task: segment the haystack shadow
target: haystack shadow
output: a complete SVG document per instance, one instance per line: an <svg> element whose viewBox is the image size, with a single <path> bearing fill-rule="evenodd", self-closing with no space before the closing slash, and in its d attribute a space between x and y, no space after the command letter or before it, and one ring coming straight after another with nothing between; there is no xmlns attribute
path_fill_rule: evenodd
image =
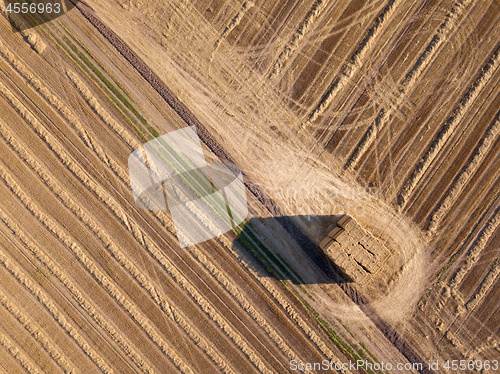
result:
<svg viewBox="0 0 500 374"><path fill-rule="evenodd" d="M337 269L321 250L317 244L302 232L293 219L308 219L309 216L279 216L281 217L259 218L252 218L244 224L243 229L237 238L238 242L243 245L246 250L266 269L266 273L260 274L264 277L271 276L279 280L288 280L295 284L333 283L340 284L349 282L345 276ZM256 237L256 227L267 227L276 226L276 223L298 246L301 250L311 261L311 265L316 272L317 279L313 281L304 279L305 277L301 276L301 266L294 266L284 258L285 256L276 251L264 241ZM335 216L310 216L316 219L320 219L326 222L330 222L335 219Z"/></svg>

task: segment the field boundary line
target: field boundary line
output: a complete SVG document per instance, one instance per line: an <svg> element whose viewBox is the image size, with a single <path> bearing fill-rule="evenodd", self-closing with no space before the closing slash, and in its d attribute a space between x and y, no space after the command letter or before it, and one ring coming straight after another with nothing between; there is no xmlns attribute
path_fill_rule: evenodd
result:
<svg viewBox="0 0 500 374"><path fill-rule="evenodd" d="M141 58L134 53L126 43L122 40L107 26L84 4L80 1L78 8L84 17L94 26L137 71L178 115L182 118L187 125L196 127L201 140L222 162L235 162L232 158L225 150L210 134L206 129L187 107L176 97L153 71L147 67ZM277 209L277 206L272 199L268 197L252 182L250 177L245 174L247 181L245 185L250 192L270 211ZM301 318L298 322L292 318L303 330L315 344L317 344L322 352L330 352L325 354L328 357L335 357L326 344ZM273 288L275 298L280 296L277 290ZM312 321L316 327L317 322ZM259 281L264 281L258 277ZM331 339L327 340L331 343Z"/></svg>

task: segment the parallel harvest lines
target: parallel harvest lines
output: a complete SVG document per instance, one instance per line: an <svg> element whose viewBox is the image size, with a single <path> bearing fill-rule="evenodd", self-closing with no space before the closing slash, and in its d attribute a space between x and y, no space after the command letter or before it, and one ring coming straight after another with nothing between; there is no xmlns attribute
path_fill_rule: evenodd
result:
<svg viewBox="0 0 500 374"><path fill-rule="evenodd" d="M463 279L470 270L478 261L482 252L486 247L490 239L500 225L500 208L497 208L493 215L489 220L486 225L481 231L478 237L471 248L468 252L458 271L452 279L449 286L453 289L459 287Z"/></svg>
<svg viewBox="0 0 500 374"><path fill-rule="evenodd" d="M82 307L112 338L118 345L144 373L154 373L153 369L144 360L138 352L132 348L129 342L120 334L116 330L106 319L103 315L99 313L83 295L81 291L65 274L58 265L51 261L45 253L26 237L19 227L0 210L0 218L6 225L21 241L61 282L70 292L73 297ZM57 197L67 205L84 223L91 224L87 218L82 208L70 199L66 193L59 187L55 180L19 143L8 131L4 122L0 119L0 134L19 157L23 161L38 174L41 179ZM112 245L108 235L109 245ZM97 227L94 222L92 227Z"/></svg>
<svg viewBox="0 0 500 374"><path fill-rule="evenodd" d="M452 296L459 301L460 306L459 315L463 315L465 311L465 303L462 299L460 293L459 288L463 280L480 258L483 250L486 248L489 241L494 233L500 225L500 207L497 207L490 218L488 220L484 228L481 229L476 239L471 245L460 264L455 274L444 288L444 292L440 296L437 303L437 307L434 313L438 313L445 305L450 297Z"/></svg>
<svg viewBox="0 0 500 374"><path fill-rule="evenodd" d="M7 336L0 332L0 346L4 347L11 355L20 365L27 372L31 374L41 374L42 372L27 356L23 351L19 349L11 339Z"/></svg>
<svg viewBox="0 0 500 374"><path fill-rule="evenodd" d="M468 311L472 311L476 308L478 304L480 304L491 289L494 285L497 279L500 274L500 267L497 260L492 266L486 275L482 280L479 286L473 296L467 301L465 305Z"/></svg>
<svg viewBox="0 0 500 374"><path fill-rule="evenodd" d="M306 125L309 125L316 121L326 110L330 105L337 95L337 94L360 69L364 59L368 52L374 45L375 40L379 37L382 32L394 13L400 0L390 0L386 6L377 18L373 26L368 31L366 35L350 58L348 63L343 67L341 77L336 78L327 92L324 94L319 103L310 113L307 120Z"/></svg>
<svg viewBox="0 0 500 374"><path fill-rule="evenodd" d="M341 4L336 3L328 13L325 9L321 22L315 29L313 34L308 37L307 42L290 64L290 68L284 71L283 78L290 76L290 80L285 87L289 90L286 100L290 100L289 106L294 109L300 118L310 113L311 106L317 105L317 99L322 96L331 85L331 81L342 71L344 64L348 61L355 44L363 37L362 24L366 22L373 22L379 14L382 3L368 3L362 0L363 8L353 12L351 8L354 4L358 5L357 1L349 3Z"/></svg>
<svg viewBox="0 0 500 374"><path fill-rule="evenodd" d="M406 4L403 11L398 16L406 22L398 22L394 20L387 26L386 33L391 35L380 41L381 45L372 52L364 63L364 67L343 93L339 92L336 102L341 103L338 109L329 114L328 123L320 127L316 132L316 137L323 142L323 147L337 157L341 159L344 165L352 150L363 136L364 132L363 128L371 124L376 117L376 108L391 105L396 101L397 92L392 74L387 72L390 59L398 55L400 48L412 42L405 39L406 33L410 30L417 35L425 33L426 22L433 18L439 10L440 1L430 1L418 2L411 4ZM425 22L419 22L422 16Z"/></svg>
<svg viewBox="0 0 500 374"><path fill-rule="evenodd" d="M446 197L449 190L460 176L474 157L478 145L487 134L488 127L494 122L500 100L500 86L488 85L481 94L481 98L477 100L478 105L474 105L464 117L459 127L445 145L429 170L422 178L419 184L415 189L410 201L406 204L406 212L424 229L429 225L433 212ZM462 189L462 196L472 196L469 191L473 188L478 188L482 186L469 181L477 181L484 171L489 168L496 156L495 152L487 152L484 156L482 162L476 165L476 173L469 175L468 190ZM455 215L454 219L447 215L442 217L442 221L452 222L461 216ZM494 173L488 172L485 181L494 181ZM494 79L500 78L500 70L497 70ZM455 207L464 202L457 200Z"/></svg>
<svg viewBox="0 0 500 374"><path fill-rule="evenodd" d="M443 219L442 224L442 232L448 233L440 238L440 245L435 248L432 256L437 258L438 263L451 257L453 262L462 255L463 252L467 250L478 231L485 225L495 208L498 201L498 191L500 191L500 170L495 167L495 162L499 161L500 157L496 156L493 164L481 171L481 175L475 176L471 182L471 188L464 190L463 198L457 201L453 213ZM445 266L450 267L451 263ZM493 171L493 179L491 176Z"/></svg>
<svg viewBox="0 0 500 374"><path fill-rule="evenodd" d="M266 332L276 343L288 357L296 357L292 350L287 346L275 331L266 324L264 320L241 294L237 290L228 279L224 276L222 272L218 271L216 266L206 259L195 246L190 246L188 248L196 259L202 263L207 269L217 280L235 299L259 325L263 327ZM79 79L74 73L68 73L67 73L83 95L88 96L90 91L88 89ZM163 216L161 220L162 225L166 227L170 233L173 233L175 230L171 222ZM153 212L157 217L162 213L154 211ZM94 101L93 108L100 107ZM124 172L117 174L117 176L123 175ZM115 126L113 129L118 130ZM106 112L102 112L106 116Z"/></svg>
<svg viewBox="0 0 500 374"><path fill-rule="evenodd" d="M160 335L145 316L141 313L133 303L129 301L109 279L94 263L76 243L49 217L40 210L22 190L2 166L0 168L0 175L6 184L32 214L69 249L71 250L80 262L87 270L112 297L118 302L146 333L150 338L172 361L181 372L191 373L190 369L181 359L164 339ZM0 83L0 90L13 106L21 115L40 135L43 140L48 141L54 153L58 150L64 155L64 159L68 162L68 157L62 150L53 137L44 130L36 118L12 95L4 85ZM76 204L78 210L82 209Z"/></svg>
<svg viewBox="0 0 500 374"><path fill-rule="evenodd" d="M130 315L149 337L172 361L182 373L192 373L188 366L186 365L170 346L160 335L153 326L145 315L139 311L137 307L130 301L123 294L95 264L85 253L61 228L38 208L6 171L1 165L0 168L0 176L6 185L19 199L28 210L53 234L75 255L80 262L96 280L124 309Z"/></svg>
<svg viewBox="0 0 500 374"><path fill-rule="evenodd" d="M214 48L217 49L220 44L233 30L236 26L238 26L248 10L254 6L254 2L249 0L248 0L243 3L239 12L234 16L230 22L224 29L220 36L217 40L214 45Z"/></svg>
<svg viewBox="0 0 500 374"><path fill-rule="evenodd" d="M306 35L310 30L320 15L327 5L328 1L324 0L316 0L297 29L292 35L289 42L286 44L273 64L269 75L269 79L273 79L280 74L283 67L294 53Z"/></svg>
<svg viewBox="0 0 500 374"><path fill-rule="evenodd" d="M16 222L0 209L0 219L10 231L30 252L39 261L54 275L69 292L73 298L82 308L117 344L120 348L137 366L141 372L148 373L154 373L155 371L144 360L127 339L114 328L112 323L102 314L93 305L85 294L63 270L61 266L55 262L48 256L46 252L33 242L24 232Z"/></svg>
<svg viewBox="0 0 500 374"><path fill-rule="evenodd" d="M491 41L476 43L472 46L470 41L456 47L461 48L471 48L471 52L463 60L447 59L446 55L454 45L454 40L459 37L461 30L469 17L473 17L471 11L488 18L488 11L476 6L462 18L464 19L450 37L450 46L443 48L435 58L434 64L422 76L420 82L411 93L408 93L407 99L418 104L404 121L395 118L379 133L380 137L360 161L357 168L362 175L369 174L366 178L367 184L374 185L379 180L388 200L392 200L401 178L406 178L403 171L412 165L403 160L411 158L412 153L424 146L435 130L429 123L444 120L445 114L442 109L449 105L450 97L455 97L460 95L469 80L473 79L474 69L479 69L482 58L482 51L491 49ZM487 33L494 33L496 25L489 17L480 27L484 28ZM448 74L442 72L455 71L461 67L467 69L465 73L457 75L459 79L455 80ZM475 29L467 35L470 39L479 30ZM490 11L494 14L498 6L491 5ZM389 145L384 142L385 137L391 138ZM377 164L372 161L374 155L378 155ZM441 79L436 80L435 76L440 76ZM493 16L493 20L499 19Z"/></svg>
<svg viewBox="0 0 500 374"><path fill-rule="evenodd" d="M204 312L208 314L228 337L235 342L255 366L266 372L266 367L253 350L225 320L215 309L207 304L207 300L198 293L184 278L179 276L176 280L200 306ZM87 188L92 191L97 189L97 196L100 200L109 201L110 197L99 187L89 179L85 172L72 161L55 139L48 133L35 120L30 123L43 140L47 143L52 150L63 163L71 170L73 174L85 184ZM147 249L153 251L161 261L162 266L166 266L167 262L165 257L157 250L153 243L146 240L144 235L139 227L136 223L132 222L123 214L122 210L118 208L119 210L113 209L113 212L124 225L134 236L138 243ZM128 175L125 171L103 151L97 154L100 159L108 165L112 165L112 169L122 181L128 184ZM98 143L86 133L80 132L80 134L85 135L87 145L92 143L92 149L95 150ZM218 365L223 365L221 360L218 359L216 354L212 354ZM201 343L206 349L210 345ZM13 102L18 99L11 97ZM124 255L117 257L124 259ZM21 104L17 102L17 107ZM170 272L174 271L173 267ZM30 118L30 114L26 115ZM180 273L174 272L179 275Z"/></svg>
<svg viewBox="0 0 500 374"><path fill-rule="evenodd" d="M380 110L375 120L369 127L356 147L349 157L343 168L347 169L355 167L363 155L371 146L375 140L378 132L386 123L393 111L398 109L408 92L415 85L427 66L432 62L434 57L446 40L448 35L453 29L456 23L469 4L473 1L470 0L464 1L456 1L449 13L445 16L445 20L440 26L423 52L401 82L397 90L398 94L397 100L391 108Z"/></svg>
<svg viewBox="0 0 500 374"><path fill-rule="evenodd" d="M429 168L445 144L454 132L464 116L475 101L482 89L486 86L499 64L500 47L498 47L482 70L480 74L471 87L463 97L458 107L454 110L453 114L442 126L437 136L432 142L430 146L424 154L420 162L419 162L403 187L398 198L398 204L402 210L404 209L410 196L422 177Z"/></svg>
<svg viewBox="0 0 500 374"><path fill-rule="evenodd" d="M450 190L442 202L432 216L429 228L430 233L435 233L443 218L451 208L471 178L479 167L491 148L500 133L500 114L498 114L496 119L492 126L488 130L485 136L481 140L474 152L474 156L465 169L460 174Z"/></svg>
<svg viewBox="0 0 500 374"><path fill-rule="evenodd" d="M461 347L459 337L455 336L462 328L464 324L475 318L473 314L474 310L491 288L499 272L495 262L486 275L479 284L472 296L464 300L459 289L465 278L478 263L482 255L482 252L487 248L490 241L500 225L500 207L497 206L495 210L483 229L480 231L478 236L469 249L464 259L458 268L458 270L449 282L449 285L444 287L444 291L440 297L437 305L438 309L434 312L442 314L440 311L451 296L457 305L456 311L452 312L448 311L451 318L446 323L447 327L445 336L448 340L452 334L456 339L456 346L465 357L471 357L477 350L472 351L465 347ZM468 336L467 341L472 341L473 337L469 335L469 331L463 330L461 335ZM459 325L455 329L455 335L451 331L454 325ZM493 307L497 308L496 302ZM485 321L480 322L482 326Z"/></svg>
<svg viewBox="0 0 500 374"><path fill-rule="evenodd" d="M229 373L233 372L221 357L220 352L218 352L211 347L197 329L189 324L173 306L160 296L155 286L148 281L146 275L141 272L116 246L109 235L93 220L89 213L69 197L57 183L55 178L40 165L26 150L12 136L8 131L4 123L0 119L0 133L18 156L32 169L56 196L83 224L89 228L118 262L150 295L152 299L170 319L179 324L190 338L203 349L206 353L219 367L222 370ZM149 373L151 369L142 360L139 354L131 349L128 345L124 345L123 341L118 342L125 352L132 352L131 356L136 364L141 368L146 368ZM104 328L113 338L116 334L116 331L111 331L109 325ZM124 212L118 212L123 218ZM102 189L100 193L102 197L104 193ZM77 301L81 299L76 296Z"/></svg>
<svg viewBox="0 0 500 374"><path fill-rule="evenodd" d="M47 353L57 364L63 371L65 373L70 373L74 374L78 371L72 362L71 364L66 356L59 348L49 335L44 332L37 323L12 302L9 299L5 293L0 288L0 303L23 327L27 331L28 331L35 340L40 343L43 348ZM0 219L3 219L3 212L0 210Z"/></svg>
<svg viewBox="0 0 500 374"><path fill-rule="evenodd" d="M59 325L76 343L81 349L92 361L101 372L107 374L115 373L100 355L96 352L91 343L87 342L76 329L50 299L42 289L35 283L29 279L24 272L7 257L4 253L0 251L0 264L26 289L34 296L47 311L51 314L53 318Z"/></svg>

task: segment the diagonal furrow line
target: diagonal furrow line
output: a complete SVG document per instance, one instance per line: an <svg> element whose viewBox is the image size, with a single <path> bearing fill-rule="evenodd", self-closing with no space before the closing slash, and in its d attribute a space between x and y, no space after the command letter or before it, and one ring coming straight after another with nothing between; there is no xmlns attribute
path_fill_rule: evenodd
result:
<svg viewBox="0 0 500 374"><path fill-rule="evenodd" d="M12 340L2 333L0 331L0 346L4 347L11 355L28 373L33 374L40 374L40 372L35 365L15 344Z"/></svg>
<svg viewBox="0 0 500 374"><path fill-rule="evenodd" d="M497 278L500 274L500 267L497 263L492 266L485 277L483 279L480 285L474 294L467 302L465 306L469 312L472 312L475 308L487 294L493 286Z"/></svg>
<svg viewBox="0 0 500 374"><path fill-rule="evenodd" d="M0 264L13 275L15 279L29 291L45 308L52 316L56 322L60 325L77 344L82 350L103 373L108 374L115 373L97 352L92 347L78 332L68 321L51 300L47 296L40 287L33 282L24 274L22 270L8 259L3 252L0 252Z"/></svg>
<svg viewBox="0 0 500 374"><path fill-rule="evenodd" d="M182 317L181 313L175 310L164 298L160 297L155 287L148 281L146 276L119 250L105 231L100 228L87 212L83 209L65 193L56 181L56 179L47 172L44 169L12 136L0 119L0 133L10 146L27 165L38 174L40 178L66 207L83 223L89 228L102 243L105 248L109 250L112 255L129 273L150 295L152 299L162 310L169 318L180 325L195 343L202 347L209 357L224 371L230 373L234 372L227 365L217 352L213 350L203 337L200 334L198 330L194 328ZM115 339L119 339L118 342L120 346L125 352L130 354L135 364L146 372L153 371L142 360L139 354L132 350L122 338L118 336L116 331L110 326L105 326L105 330ZM67 281L65 285L70 291L76 300L89 312L91 307L88 304L82 305L83 300L76 287L71 282ZM94 310L89 314L99 321L104 321L103 317L97 314ZM0 219L3 219L0 212ZM39 250L34 253L41 253ZM12 226L9 227L13 230Z"/></svg>
<svg viewBox="0 0 500 374"><path fill-rule="evenodd" d="M473 0L460 0L455 2L451 10L445 17L445 21L441 24L426 48L419 57L411 69L400 84L397 91L398 93L395 102L388 108L381 109L373 123L369 127L356 147L349 157L344 166L345 170L354 168L376 139L378 131L384 126L392 113L399 108L401 104L405 99L408 92L415 84L425 70L426 67L430 64L445 41L447 36L454 28L458 19L467 8L467 7Z"/></svg>
<svg viewBox="0 0 500 374"><path fill-rule="evenodd" d="M452 291L457 289L466 275L477 262L482 252L483 251L496 230L500 225L500 207L496 209L496 210L485 226L481 231L478 237L471 248L468 252L464 261L450 283L450 287Z"/></svg>
<svg viewBox="0 0 500 374"><path fill-rule="evenodd" d="M84 252L67 234L46 215L40 211L40 210L22 190L2 166L0 166L0 177L6 185L19 199L28 210L63 244L76 256L79 261L85 268L97 281L137 323L146 333L149 337L169 358L182 373L193 373L190 369L172 349L169 345L159 334L148 320L137 308L132 302L130 302Z"/></svg>
<svg viewBox="0 0 500 374"><path fill-rule="evenodd" d="M95 321L109 334L118 345L133 361L144 373L153 373L153 370L130 345L130 343L121 335L116 330L87 300L76 286L45 253L26 237L20 228L0 209L0 219L43 264L53 273L70 292L72 296L91 317ZM41 167L11 135L7 130L2 120L0 120L0 134L23 161L31 167L40 177L49 188L64 202L70 204L74 213L78 216L83 210L75 203L69 200L67 194L63 192L59 186L54 183L54 179Z"/></svg>
<svg viewBox="0 0 500 374"><path fill-rule="evenodd" d="M217 40L214 45L214 53L222 41L223 40L230 34L235 27L237 27L245 15L247 11L255 5L253 1L249 0L246 0L241 7L241 9L233 18L223 31L220 36Z"/></svg>
<svg viewBox="0 0 500 374"><path fill-rule="evenodd" d="M242 351L258 369L265 373L270 371L250 346L205 299L177 270L155 245L142 231L137 223L131 222L121 208L116 206L112 210L115 215L133 235L139 244L145 248L186 292L198 303L201 308ZM33 127L40 137L75 176L82 181L89 190L95 193L98 198L104 202L112 200L104 190L89 178L86 174L63 150L54 137L47 132L33 115L22 108L22 104L0 83L0 90L27 121ZM100 154L96 153L99 158L108 165L116 165L111 169L124 182L128 184L128 174L105 153ZM87 145L92 145L91 149L95 151L99 147L94 139L81 127L78 133L81 137L85 136ZM169 349L166 344L157 339L158 335L150 336L156 344L160 344L160 348L166 353ZM119 261L127 258L117 253L112 256ZM217 359L215 353L213 359L219 365L225 366L222 360ZM173 351L174 363L180 360ZM207 342L206 347L211 347ZM185 363L179 366L184 367ZM180 317L181 313L176 315Z"/></svg>
<svg viewBox="0 0 500 374"><path fill-rule="evenodd" d="M295 31L291 37L290 41L286 44L276 60L273 64L271 71L269 75L269 79L274 79L278 75L279 75L283 67L299 46L299 45L316 21L328 4L328 1L320 0L316 0L297 29Z"/></svg>
<svg viewBox="0 0 500 374"><path fill-rule="evenodd" d="M440 131L423 156L406 183L403 187L398 198L398 206L403 210L407 203L409 197L423 176L448 140L451 136L482 90L489 81L498 67L500 60L500 45L495 51L492 56L483 68L481 72L468 91L463 97L460 103L455 109L452 115L443 125Z"/></svg>
<svg viewBox="0 0 500 374"><path fill-rule="evenodd" d="M430 223L429 230L430 233L435 233L437 230L444 217L456 201L468 182L473 176L492 147L500 133L500 113L499 113L494 123L488 130L485 136L481 140L474 153L474 157L468 164L465 170L464 169L458 178L454 183L450 191L432 216Z"/></svg>
<svg viewBox="0 0 500 374"><path fill-rule="evenodd" d="M0 304L20 323L43 348L47 353L65 373L72 374L78 373L74 365L69 363L65 356L55 345L54 341L27 315L18 308L15 304L10 301L5 293L0 289ZM4 212L0 212L1 215Z"/></svg>
<svg viewBox="0 0 500 374"><path fill-rule="evenodd" d="M3 167L0 167L0 176L11 190L21 201L28 210L51 232L68 248L71 250L80 262L86 269L127 312L141 327L155 344L163 351L181 372L191 373L190 369L168 344L155 330L150 322L139 311L135 305L125 298L118 289L84 252L67 234L35 205L12 178ZM54 152L58 150L64 155L64 159L68 162L69 158L62 150L53 137L44 130L36 118L24 108L20 102L8 91L4 85L0 83L0 91L28 123L33 126L42 139L50 143L51 147Z"/></svg>
<svg viewBox="0 0 500 374"><path fill-rule="evenodd" d="M337 94L360 69L362 65L362 61L368 52L373 46L374 42L379 36L391 18L397 6L402 0L390 0L386 6L377 18L373 27L369 29L365 38L361 41L356 50L352 55L348 63L343 67L341 75L335 79L330 88L323 97L318 105L311 112L305 126L311 125L320 116L324 113L336 96Z"/></svg>

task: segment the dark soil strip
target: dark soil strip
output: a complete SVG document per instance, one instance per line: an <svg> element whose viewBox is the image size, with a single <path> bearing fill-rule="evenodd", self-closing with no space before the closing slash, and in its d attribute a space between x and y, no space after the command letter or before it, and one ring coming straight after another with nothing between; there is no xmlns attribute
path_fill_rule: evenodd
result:
<svg viewBox="0 0 500 374"><path fill-rule="evenodd" d="M339 277L330 266L326 266L324 259L318 258L318 249L310 239L305 236L289 217L284 217L280 208L270 197L266 196L259 186L252 182L251 178L243 173L246 187L274 216L280 216L279 221L282 226L313 260L328 276L333 277L348 296L355 302L380 330L393 345L412 363L424 362L395 330L377 314L369 304L364 296L357 290L355 286L348 283L339 282ZM221 161L235 164L234 160L210 134L205 128L183 103L179 101L154 72L108 27L97 17L89 6L82 2L77 2L77 7L84 17L104 36L159 94L166 102L184 121L189 126L195 126L201 140ZM421 373L433 373L430 369L424 368Z"/></svg>

